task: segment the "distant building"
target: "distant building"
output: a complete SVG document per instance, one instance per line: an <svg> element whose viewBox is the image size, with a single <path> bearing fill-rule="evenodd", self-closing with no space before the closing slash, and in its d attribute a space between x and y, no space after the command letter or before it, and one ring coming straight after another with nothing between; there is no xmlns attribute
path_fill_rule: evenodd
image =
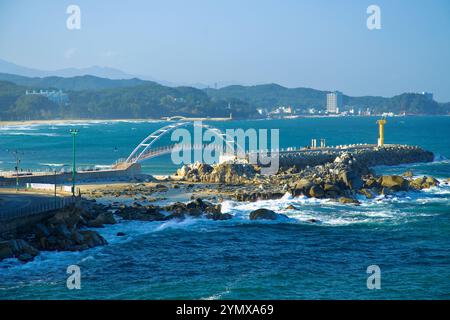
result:
<svg viewBox="0 0 450 320"><path fill-rule="evenodd" d="M335 113L333 114L339 113L339 110L342 109L343 104L343 100L342 93L338 91L334 91L327 94L327 112L330 113Z"/></svg>
<svg viewBox="0 0 450 320"><path fill-rule="evenodd" d="M261 115L266 115L268 114L268 110L264 108L257 108L257 112Z"/></svg>
<svg viewBox="0 0 450 320"><path fill-rule="evenodd" d="M427 92L422 92L420 93L424 96L429 100L433 100L433 93Z"/></svg>
<svg viewBox="0 0 450 320"><path fill-rule="evenodd" d="M282 106L278 107L274 110L269 113L273 114L293 114L295 113L291 106Z"/></svg>
<svg viewBox="0 0 450 320"><path fill-rule="evenodd" d="M26 95L40 95L44 96L50 100L51 101L57 104L64 104L68 102L68 95L61 90L57 91L58 90L44 90L40 89L42 90L26 90Z"/></svg>

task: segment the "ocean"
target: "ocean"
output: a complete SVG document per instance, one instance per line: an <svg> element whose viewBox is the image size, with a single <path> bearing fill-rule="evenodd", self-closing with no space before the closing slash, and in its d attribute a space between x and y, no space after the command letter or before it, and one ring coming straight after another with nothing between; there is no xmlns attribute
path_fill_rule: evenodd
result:
<svg viewBox="0 0 450 320"><path fill-rule="evenodd" d="M0 299L450 299L450 186L442 184L438 187L418 192L404 192L368 200L360 197L361 206L342 205L327 200L285 196L281 199L244 203L224 201L221 211L231 213L235 218L225 221L212 221L204 219L187 219L182 222L147 222L133 221L123 222L97 230L107 239L109 245L80 252L43 252L32 262L23 264L14 259L0 261ZM67 125L62 120L60 124L0 127L0 170L13 170L15 161L13 151L17 150L21 160L20 168L32 170L49 170L72 165L72 142L69 130L77 127L80 131L77 138L77 161L80 168L104 167L110 165L120 158L127 157L137 144L150 133L166 124L162 122L90 122ZM375 117L346 117L342 118L309 118L285 120L235 121L208 123L220 129L233 128L280 129L280 148L309 145L312 138L325 138L328 145L359 143L376 143L378 130ZM435 161L431 163L374 168L377 173L401 173L411 169L415 176L431 175L442 181L450 176L450 117L437 116L387 118L385 142L418 145L435 153ZM152 174L170 174L177 168L166 155L143 162L143 171ZM289 220L264 222L248 220L249 213L256 208L268 208L287 215ZM67 290L67 266L74 264L81 268L81 290ZM381 288L369 290L367 286L367 266L378 265L381 271ZM298 211L285 209L290 204L299 207ZM116 237L118 231L125 232L125 237ZM162 146L169 141L167 137L159 142ZM313 224L306 220L316 219L321 222Z"/></svg>

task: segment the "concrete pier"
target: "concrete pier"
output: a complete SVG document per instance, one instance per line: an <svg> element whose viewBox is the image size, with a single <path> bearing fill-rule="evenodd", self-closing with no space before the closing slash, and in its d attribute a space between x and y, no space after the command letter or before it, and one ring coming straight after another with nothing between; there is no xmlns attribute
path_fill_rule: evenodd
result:
<svg viewBox="0 0 450 320"><path fill-rule="evenodd" d="M137 162L132 164L122 164L119 166L113 167L108 170L84 171L77 171L76 178L77 183L95 182L100 181L128 181L137 178L141 172L141 166ZM23 175L19 176L19 181L21 185L28 183L45 183L52 184L56 182L56 184L69 184L72 180L72 173L70 172L55 174L46 172L44 173L33 173L29 175ZM12 186L16 184L16 175L8 175L6 176L0 176L0 186Z"/></svg>

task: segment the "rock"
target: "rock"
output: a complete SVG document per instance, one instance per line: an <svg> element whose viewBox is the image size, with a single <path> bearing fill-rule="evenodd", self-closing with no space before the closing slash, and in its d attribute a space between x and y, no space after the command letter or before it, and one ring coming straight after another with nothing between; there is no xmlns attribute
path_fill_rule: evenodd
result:
<svg viewBox="0 0 450 320"><path fill-rule="evenodd" d="M84 236L78 231L74 231L71 235L71 239L76 243L79 244L83 244L85 240Z"/></svg>
<svg viewBox="0 0 450 320"><path fill-rule="evenodd" d="M320 222L320 220L312 218L306 220L307 222L316 223Z"/></svg>
<svg viewBox="0 0 450 320"><path fill-rule="evenodd" d="M339 203L346 204L353 204L358 205L361 203L358 200L346 197L340 197L339 199Z"/></svg>
<svg viewBox="0 0 450 320"><path fill-rule="evenodd" d="M39 251L23 239L13 239L15 240L4 241L0 242L0 260L8 258L13 258L15 257L19 259L24 262L33 260L35 256L39 255Z"/></svg>
<svg viewBox="0 0 450 320"><path fill-rule="evenodd" d="M155 188L157 192L167 192L169 189L166 185L162 184L157 184L153 187Z"/></svg>
<svg viewBox="0 0 450 320"><path fill-rule="evenodd" d="M364 187L367 188L374 188L379 187L379 183L378 183L377 179L376 179L372 176L368 178L364 181Z"/></svg>
<svg viewBox="0 0 450 320"><path fill-rule="evenodd" d="M80 222L81 219L82 209L74 207L75 206L69 206L65 208L64 208L60 211L57 212L54 216L49 219L48 218L48 223L55 225L61 224L65 224L66 225L70 228L76 225Z"/></svg>
<svg viewBox="0 0 450 320"><path fill-rule="evenodd" d="M215 205L209 204L205 209L204 211L207 213L221 213L221 204L217 204Z"/></svg>
<svg viewBox="0 0 450 320"><path fill-rule="evenodd" d="M308 190L313 184L309 179L302 178L295 184L295 188L298 189Z"/></svg>
<svg viewBox="0 0 450 320"><path fill-rule="evenodd" d="M14 257L14 253L12 249L9 241L4 241L0 242L0 260L1 260Z"/></svg>
<svg viewBox="0 0 450 320"><path fill-rule="evenodd" d="M117 232L116 236L117 236L121 237L127 235L125 233L121 232Z"/></svg>
<svg viewBox="0 0 450 320"><path fill-rule="evenodd" d="M407 180L401 176L395 175L383 175L385 176L381 176L378 180L378 182L382 187L390 189L394 191L404 191L408 190L409 186L409 184Z"/></svg>
<svg viewBox="0 0 450 320"><path fill-rule="evenodd" d="M365 195L367 199L372 199L374 197L372 193L369 189L363 188L362 187L359 191L359 193Z"/></svg>
<svg viewBox="0 0 450 320"><path fill-rule="evenodd" d="M401 175L404 177L408 178L412 178L413 176L413 172L409 170L405 172Z"/></svg>
<svg viewBox="0 0 450 320"><path fill-rule="evenodd" d="M274 211L268 209L262 208L255 210L250 213L250 220L258 220L262 219L269 220L276 220L278 216Z"/></svg>
<svg viewBox="0 0 450 320"><path fill-rule="evenodd" d="M325 183L323 188L325 193L328 197L332 197L334 198L343 193L342 189L335 184Z"/></svg>
<svg viewBox="0 0 450 320"><path fill-rule="evenodd" d="M113 214L110 212L102 212L93 220L88 221L88 226L91 227L103 227L104 224L109 224L111 225L116 223L116 221Z"/></svg>
<svg viewBox="0 0 450 320"><path fill-rule="evenodd" d="M437 186L440 184L438 180L432 177L422 176L424 177L417 178L413 180L410 184L413 188L419 190Z"/></svg>
<svg viewBox="0 0 450 320"><path fill-rule="evenodd" d="M286 210L300 210L298 208L293 205L288 205L286 208Z"/></svg>
<svg viewBox="0 0 450 320"><path fill-rule="evenodd" d="M106 245L107 243L107 241L99 234L95 231L91 230L83 230L81 231L80 232L83 237L84 237L86 245L91 248L97 246Z"/></svg>
<svg viewBox="0 0 450 320"><path fill-rule="evenodd" d="M208 219L217 220L228 220L232 218L233 216L231 214L225 213L220 213L215 212L217 213L209 213L204 216Z"/></svg>
<svg viewBox="0 0 450 320"><path fill-rule="evenodd" d="M20 254L17 258L19 258L17 259L23 262L28 262L33 260L34 258L35 257L28 253L22 253L24 254Z"/></svg>
<svg viewBox="0 0 450 320"><path fill-rule="evenodd" d="M313 185L310 189L309 192L309 196L316 198L322 198L325 194L325 193L321 186L317 185Z"/></svg>
<svg viewBox="0 0 450 320"><path fill-rule="evenodd" d="M64 238L69 238L71 237L71 233L68 228L67 225L62 223L63 224L58 224L54 230L51 231L53 231L52 233L59 237Z"/></svg>
<svg viewBox="0 0 450 320"><path fill-rule="evenodd" d="M42 223L37 223L34 228L34 232L36 236L37 237L39 238L44 237L48 237L50 234L50 232L46 225Z"/></svg>

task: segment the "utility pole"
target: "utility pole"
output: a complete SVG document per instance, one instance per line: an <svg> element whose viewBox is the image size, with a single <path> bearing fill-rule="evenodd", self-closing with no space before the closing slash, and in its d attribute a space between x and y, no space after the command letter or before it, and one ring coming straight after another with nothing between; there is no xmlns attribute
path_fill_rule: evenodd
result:
<svg viewBox="0 0 450 320"><path fill-rule="evenodd" d="M75 196L76 177L76 140L75 138L79 131L78 129L71 129L70 132L73 138L73 159L72 178L72 195Z"/></svg>

